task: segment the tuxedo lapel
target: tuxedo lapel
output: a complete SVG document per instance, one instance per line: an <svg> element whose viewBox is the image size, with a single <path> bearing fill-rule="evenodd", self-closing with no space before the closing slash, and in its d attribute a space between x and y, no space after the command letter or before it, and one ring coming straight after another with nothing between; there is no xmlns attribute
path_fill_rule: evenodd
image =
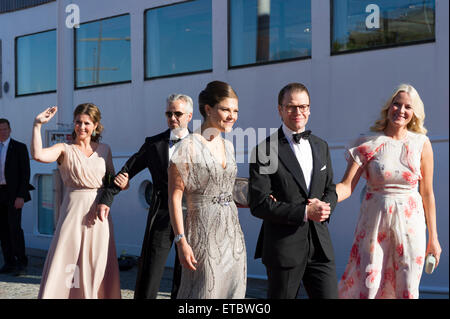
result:
<svg viewBox="0 0 450 319"><path fill-rule="evenodd" d="M290 145L281 128L280 128L278 132L279 136L279 158L280 160L291 174L302 189L304 190L305 194L307 194L307 189L306 184L302 170L300 165Z"/></svg>
<svg viewBox="0 0 450 319"><path fill-rule="evenodd" d="M317 142L312 136L309 140L312 152L313 160L313 172L311 180L310 189L310 194L312 194L316 188L316 184L318 184L320 175L321 163L322 163L321 159L324 159L323 154L321 154L321 150Z"/></svg>
<svg viewBox="0 0 450 319"><path fill-rule="evenodd" d="M169 160L169 146L170 130L167 130L163 136L159 141L154 144L154 146L156 149L160 163L162 169L166 169L168 168Z"/></svg>

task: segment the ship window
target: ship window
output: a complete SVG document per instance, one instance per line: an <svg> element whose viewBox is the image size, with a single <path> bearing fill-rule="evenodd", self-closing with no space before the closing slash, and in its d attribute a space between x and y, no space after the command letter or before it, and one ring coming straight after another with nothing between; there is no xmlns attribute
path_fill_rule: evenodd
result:
<svg viewBox="0 0 450 319"><path fill-rule="evenodd" d="M21 96L40 93L48 93L56 91L56 29L18 37L15 40L15 50L16 54L15 58L16 80L15 90L16 96Z"/></svg>
<svg viewBox="0 0 450 319"><path fill-rule="evenodd" d="M203 72L209 72L212 68L212 23L211 19L212 13L212 0L196 0L146 10L145 15L145 79Z"/></svg>
<svg viewBox="0 0 450 319"><path fill-rule="evenodd" d="M131 81L131 58L130 35L130 15L126 14L120 16L112 17L81 24L79 29L75 29L75 88L81 88L121 83L127 83Z"/></svg>
<svg viewBox="0 0 450 319"><path fill-rule="evenodd" d="M229 13L229 64L229 68L307 58L311 57L311 0L229 0Z"/></svg>
<svg viewBox="0 0 450 319"><path fill-rule="evenodd" d="M331 53L335 54L404 45L408 45L427 42L435 40L435 0L380 0L375 2L372 0L333 0L331 9L332 23Z"/></svg>

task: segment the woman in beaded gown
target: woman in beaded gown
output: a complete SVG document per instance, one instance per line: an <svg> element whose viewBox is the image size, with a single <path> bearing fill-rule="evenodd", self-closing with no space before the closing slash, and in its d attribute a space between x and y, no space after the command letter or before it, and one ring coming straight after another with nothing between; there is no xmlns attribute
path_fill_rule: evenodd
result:
<svg viewBox="0 0 450 319"><path fill-rule="evenodd" d="M360 137L348 150L348 167L341 183L337 184L336 189L339 202L350 196L361 175L367 180L366 191L362 204L348 263L338 286L340 298L364 299L383 298L406 298L410 299L419 297L419 285L425 259L428 254L434 254L438 263L441 252L437 234L435 201L432 184L433 174L433 152L423 124L425 115L423 104L417 92L412 86L404 84L398 87L381 111L381 119L371 128L374 134ZM426 244L426 229L427 225L429 236L428 246Z"/></svg>
<svg viewBox="0 0 450 319"><path fill-rule="evenodd" d="M169 210L180 261L183 267L180 286L177 299L217 299L244 298L246 287L246 250L244 238L239 221L237 208L232 195L237 170L232 143L222 138L220 133L229 132L237 118L238 102L236 92L226 83L214 80L199 95L200 112L205 119L201 127L201 132L195 132L181 141L178 145L171 159L169 168ZM187 211L183 219L182 204L183 194L187 205Z"/></svg>
<svg viewBox="0 0 450 319"><path fill-rule="evenodd" d="M41 125L48 122L56 113L57 107L49 108L36 117L33 130L32 153L33 159L45 163L57 161L59 170L64 186L64 194L54 235L45 261L38 298L51 299L94 299L121 298L118 263L114 241L112 220L110 216L96 216L96 200L106 174L114 174L111 151L107 144L99 143L102 126L100 122L100 112L94 104L86 103L78 106L74 112L74 121L73 144L59 143L47 148L42 148L42 143L40 131Z"/></svg>

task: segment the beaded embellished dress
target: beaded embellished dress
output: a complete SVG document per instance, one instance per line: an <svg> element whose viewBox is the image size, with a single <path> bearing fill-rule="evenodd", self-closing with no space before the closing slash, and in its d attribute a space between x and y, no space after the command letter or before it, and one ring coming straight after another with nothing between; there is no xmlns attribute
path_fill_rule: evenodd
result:
<svg viewBox="0 0 450 319"><path fill-rule="evenodd" d="M428 138L425 135L409 132L403 140L395 140L383 134L377 134L370 136L363 136L348 150L348 154L358 165L366 167L362 175L367 181L367 189L361 205L360 212L348 263L339 285L339 297L363 299L370 298L419 298L419 285L424 263L426 248L426 228L424 212L421 195L418 191L418 182L422 179L420 165L422 149L425 142Z"/></svg>
<svg viewBox="0 0 450 319"><path fill-rule="evenodd" d="M224 167L216 159L206 145L202 136L195 133L183 139L178 145L171 159L170 165L175 165L185 187L184 196L187 206L184 222L185 234L188 243L192 248L197 263L195 272L183 267L180 286L177 299L217 299L244 298L246 287L246 250L244 238L239 221L238 212L232 196L237 170L232 143L223 139L226 152L226 166Z"/></svg>

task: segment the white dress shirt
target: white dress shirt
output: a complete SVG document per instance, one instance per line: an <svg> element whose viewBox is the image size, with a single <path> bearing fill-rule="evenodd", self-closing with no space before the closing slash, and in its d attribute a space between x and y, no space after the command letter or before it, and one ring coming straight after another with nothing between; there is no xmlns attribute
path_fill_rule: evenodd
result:
<svg viewBox="0 0 450 319"><path fill-rule="evenodd" d="M5 164L7 152L10 140L11 140L10 136L6 141L3 142L3 146L2 150L0 154L0 185L5 185L6 183L5 174L4 176L5 168Z"/></svg>
<svg viewBox="0 0 450 319"><path fill-rule="evenodd" d="M313 172L313 159L312 152L310 144L308 140L302 138L298 144L294 142L292 135L297 132L290 130L283 122L282 128L291 148L293 151L297 159L302 170L306 185L308 194L310 190L310 185ZM305 207L305 216L304 220L307 221L307 210Z"/></svg>
<svg viewBox="0 0 450 319"><path fill-rule="evenodd" d="M183 138L190 134L187 128L185 129L179 130L178 129L176 134L173 129L172 131L171 129L170 136L170 140L182 139ZM175 148L173 143L169 142L169 160L170 160L173 154Z"/></svg>

